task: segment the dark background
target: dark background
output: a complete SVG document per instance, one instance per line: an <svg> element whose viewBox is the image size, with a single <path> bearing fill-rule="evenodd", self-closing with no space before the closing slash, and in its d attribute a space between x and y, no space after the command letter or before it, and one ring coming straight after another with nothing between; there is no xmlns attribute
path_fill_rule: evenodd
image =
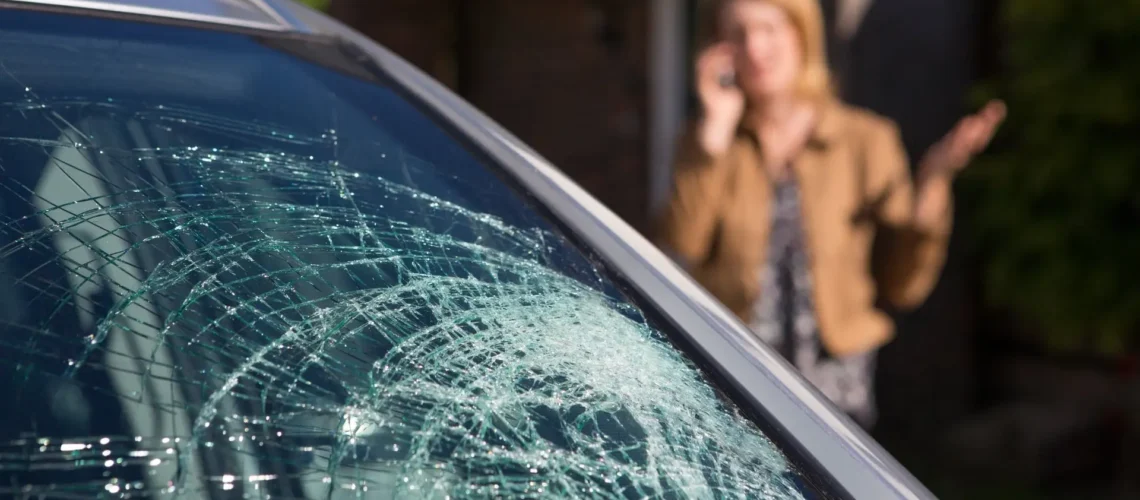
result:
<svg viewBox="0 0 1140 500"><path fill-rule="evenodd" d="M924 308L900 320L900 337L883 352L878 385L882 414L875 436L942 498L1140 498L1140 380L1135 359L1140 328L1140 289L1135 261L1140 254L1140 126L1140 1L1092 2L1073 0L874 0L851 38L835 36L836 0L820 0L832 26L829 53L844 99L897 120L912 160L949 129L957 118L989 96L1007 100L1011 114L991 149L959 180L955 237L942 281ZM429 72L535 148L638 229L645 231L650 218L649 161L651 0L328 0L312 2ZM689 26L695 25L696 0L685 1Z"/></svg>

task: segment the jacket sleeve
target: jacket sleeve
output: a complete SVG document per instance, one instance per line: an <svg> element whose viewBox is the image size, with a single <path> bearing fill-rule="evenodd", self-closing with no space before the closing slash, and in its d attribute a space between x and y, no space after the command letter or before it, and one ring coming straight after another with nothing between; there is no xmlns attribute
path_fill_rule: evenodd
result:
<svg viewBox="0 0 1140 500"><path fill-rule="evenodd" d="M952 224L952 202L931 229L919 229L913 223L915 208L915 189L905 152L898 129L893 123L884 121L874 127L868 150L868 173L878 224L879 237L873 263L873 271L880 298L897 309L910 309L918 306L926 299L939 279L945 260Z"/></svg>
<svg viewBox="0 0 1140 500"><path fill-rule="evenodd" d="M697 140L694 128L690 126L680 138L675 153L670 198L655 224L655 239L658 246L668 253L684 267L689 270L709 259L714 236L720 221L721 202L728 174L727 158L723 156L715 158L704 151Z"/></svg>

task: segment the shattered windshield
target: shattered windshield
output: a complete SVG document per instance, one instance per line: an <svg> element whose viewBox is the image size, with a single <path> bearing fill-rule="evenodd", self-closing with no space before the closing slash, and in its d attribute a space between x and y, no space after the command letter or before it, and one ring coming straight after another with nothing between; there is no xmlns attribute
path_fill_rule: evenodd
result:
<svg viewBox="0 0 1140 500"><path fill-rule="evenodd" d="M397 91L328 42L247 35L7 10L0 18L0 399L0 495L32 498L147 497L342 498L590 497L607 498L806 498L814 494L786 456L714 386L617 285L605 267L574 246L495 170L463 147Z"/></svg>

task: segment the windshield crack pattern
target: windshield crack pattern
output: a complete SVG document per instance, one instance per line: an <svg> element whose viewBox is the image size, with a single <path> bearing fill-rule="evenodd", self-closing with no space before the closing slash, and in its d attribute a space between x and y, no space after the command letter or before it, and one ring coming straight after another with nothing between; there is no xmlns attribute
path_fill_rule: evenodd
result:
<svg viewBox="0 0 1140 500"><path fill-rule="evenodd" d="M23 398L46 395L53 418L92 434L26 434L0 445L0 471L23 473L28 482L0 486L0 493L50 497L226 495L322 498L588 497L593 498L799 498L787 461L767 438L715 391L699 371L634 306L550 265L560 237L542 228L519 227L423 190L413 182L359 165L342 165L336 129L309 135L183 107L80 98L44 100L28 89L26 100L2 105L4 116L50 123L58 137L0 136L0 149L39 152L47 165L34 183L17 182L7 157L0 165L2 196L33 207L24 215L0 218L0 270L39 319L4 313L0 351ZM94 400L112 400L133 433L98 434L82 423L97 411ZM400 151L382 151L405 170L422 171L432 166ZM209 147L184 138L225 134L243 147Z"/></svg>

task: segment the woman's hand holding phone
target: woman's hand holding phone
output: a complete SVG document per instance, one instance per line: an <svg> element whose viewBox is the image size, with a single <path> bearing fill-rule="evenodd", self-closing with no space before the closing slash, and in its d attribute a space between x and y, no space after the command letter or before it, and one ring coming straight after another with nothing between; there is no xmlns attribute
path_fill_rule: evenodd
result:
<svg viewBox="0 0 1140 500"><path fill-rule="evenodd" d="M735 82L734 69L735 47L727 43L719 43L704 49L699 55L696 62L697 89L702 109L702 114L698 127L698 138L706 152L714 156L724 153L730 145L743 113L745 105L745 98L743 92Z"/></svg>

